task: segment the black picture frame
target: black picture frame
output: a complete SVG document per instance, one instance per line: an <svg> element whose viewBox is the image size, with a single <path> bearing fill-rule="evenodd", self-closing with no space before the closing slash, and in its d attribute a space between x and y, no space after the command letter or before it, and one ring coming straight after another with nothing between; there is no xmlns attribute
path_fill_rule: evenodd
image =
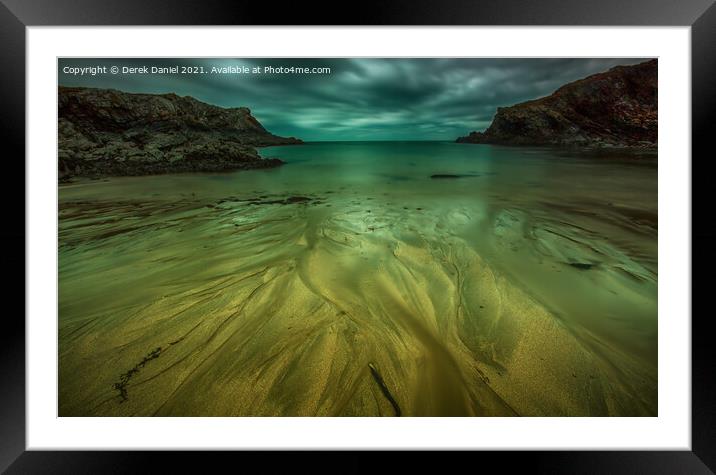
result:
<svg viewBox="0 0 716 475"><path fill-rule="evenodd" d="M710 216L710 198L706 193L711 177L704 172L709 138L716 136L716 7L713 0L670 1L666 0L544 0L536 3L519 0L441 0L363 1L355 5L312 5L299 2L263 2L167 0L0 0L0 105L0 125L4 139L4 184L1 188L7 220L0 230L1 259L6 270L5 302L17 302L25 287L25 243L25 207L19 207L19 196L25 196L24 140L25 108L25 35L27 26L182 25L546 25L592 26L690 26L692 44L692 157L702 156L695 174L697 160L692 159L692 217ZM532 471L555 473L711 473L716 470L716 366L711 333L707 331L710 314L692 311L692 451L546 452L488 452L459 454L469 465L479 459L481 464L499 460L501 471L527 463ZM161 462L164 473L199 456L193 453L26 451L25 410L25 335L24 298L19 310L5 305L0 350L0 469L13 473L114 473L146 471L149 462ZM716 264L716 223L710 219L692 219L692 305L706 299L709 278L696 279L699 270L704 277ZM306 453L291 454L287 467L334 471L340 456L341 472L375 470L374 454L335 452L322 456L320 466ZM276 469L274 456L242 453L244 467L260 460ZM211 454L214 463L222 463L235 453ZM425 454L412 454L412 462L426 463Z"/></svg>

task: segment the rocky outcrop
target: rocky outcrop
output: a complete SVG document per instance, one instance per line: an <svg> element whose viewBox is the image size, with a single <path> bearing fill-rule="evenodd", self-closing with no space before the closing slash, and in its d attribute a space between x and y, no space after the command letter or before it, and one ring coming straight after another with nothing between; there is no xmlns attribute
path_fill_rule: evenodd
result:
<svg viewBox="0 0 716 475"><path fill-rule="evenodd" d="M550 96L498 109L490 127L483 132L472 132L467 136L458 138L456 142L516 145L579 146L598 147L608 146L625 147L655 147L657 143L657 59L631 66L617 66L603 73L596 74L561 87Z"/></svg>
<svg viewBox="0 0 716 475"><path fill-rule="evenodd" d="M58 150L60 179L65 180L73 176L141 175L179 172L218 171L273 167L283 163L277 159L262 159L254 147L261 146L303 143L299 139L279 137L268 132L251 114L248 108L223 108L207 104L190 97L181 97L175 94L134 94L105 89L58 87Z"/></svg>

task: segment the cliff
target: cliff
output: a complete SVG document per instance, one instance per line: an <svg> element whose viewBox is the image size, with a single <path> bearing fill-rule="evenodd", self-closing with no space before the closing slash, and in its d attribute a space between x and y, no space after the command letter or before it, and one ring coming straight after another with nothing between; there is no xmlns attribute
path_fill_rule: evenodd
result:
<svg viewBox="0 0 716 475"><path fill-rule="evenodd" d="M617 66L605 72L593 75L561 87L550 96L498 109L491 125L483 132L472 132L467 136L458 138L456 142L514 145L585 146L594 147L612 146L621 147L655 147L657 143L657 59L631 66Z"/></svg>
<svg viewBox="0 0 716 475"><path fill-rule="evenodd" d="M262 159L254 147L260 146L303 143L299 139L279 137L268 132L251 114L248 108L223 108L207 104L190 97L181 97L174 94L133 94L113 90L72 87L58 87L58 138L59 178L63 181L73 176L140 175L179 172L218 171L279 166L282 162L277 159Z"/></svg>

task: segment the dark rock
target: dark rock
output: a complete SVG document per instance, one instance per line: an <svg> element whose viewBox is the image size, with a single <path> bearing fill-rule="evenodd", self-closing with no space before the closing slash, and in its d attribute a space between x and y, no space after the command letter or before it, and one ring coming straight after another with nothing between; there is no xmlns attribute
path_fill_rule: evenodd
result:
<svg viewBox="0 0 716 475"><path fill-rule="evenodd" d="M277 158L264 159L255 151L257 146L300 144L301 140L275 136L267 131L244 107L227 109L207 104L190 97L181 97L174 94L132 94L113 90L75 87L58 87L58 135L59 179L64 181L73 176L99 177L113 175L141 175L183 172L208 172L275 167L284 163Z"/></svg>
<svg viewBox="0 0 716 475"><path fill-rule="evenodd" d="M255 205L276 204L288 205L286 204L304 203L308 203L312 201L311 198L306 197L302 196L291 196L285 199L263 200L257 200L251 201L247 204Z"/></svg>
<svg viewBox="0 0 716 475"><path fill-rule="evenodd" d="M485 134L482 132L472 131L474 132L470 132L468 136L458 137L456 140L457 143L485 143Z"/></svg>
<svg viewBox="0 0 716 475"><path fill-rule="evenodd" d="M454 179L468 177L475 177L480 175L474 174L434 174L429 177L432 179Z"/></svg>
<svg viewBox="0 0 716 475"><path fill-rule="evenodd" d="M311 201L310 198L301 196L292 196L288 198L285 201L286 204L297 203L306 202Z"/></svg>
<svg viewBox="0 0 716 475"><path fill-rule="evenodd" d="M604 73L599 73L563 86L549 96L508 107L499 108L490 127L483 132L472 132L467 136L458 138L457 142L482 144L611 147L655 147L657 143L658 112L657 107L657 59L631 66L617 66Z"/></svg>
<svg viewBox="0 0 716 475"><path fill-rule="evenodd" d="M569 265L580 270L589 270L598 265L593 263L587 263L571 262L567 264Z"/></svg>

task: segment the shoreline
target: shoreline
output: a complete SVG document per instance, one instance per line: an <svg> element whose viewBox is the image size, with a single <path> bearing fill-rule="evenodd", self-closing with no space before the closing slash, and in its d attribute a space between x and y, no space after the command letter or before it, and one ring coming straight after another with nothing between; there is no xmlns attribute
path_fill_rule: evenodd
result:
<svg viewBox="0 0 716 475"><path fill-rule="evenodd" d="M160 176L165 175L196 174L233 172L247 170L255 170L276 168L286 164L282 159L270 157L257 160L227 164L221 162L215 163L203 163L181 162L176 164L156 163L147 163L139 164L135 169L128 172L120 173L114 173L110 172L87 174L81 174L58 176L58 184L74 183L80 179L96 181L114 177Z"/></svg>

